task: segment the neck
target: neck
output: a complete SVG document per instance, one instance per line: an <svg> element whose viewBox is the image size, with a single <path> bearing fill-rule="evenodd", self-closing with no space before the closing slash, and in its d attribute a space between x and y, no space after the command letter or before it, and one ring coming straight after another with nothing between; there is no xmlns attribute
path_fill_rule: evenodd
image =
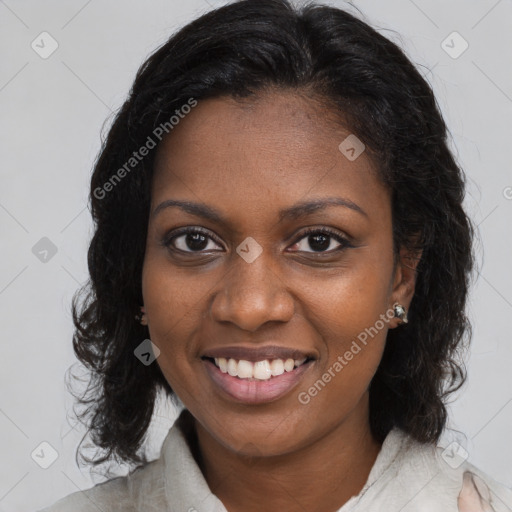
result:
<svg viewBox="0 0 512 512"><path fill-rule="evenodd" d="M283 511L300 512L304 511L323 512L337 510L353 496L358 495L367 480L381 447L371 434L368 417L368 398L366 394L357 410L349 417L320 439L300 450L282 455L252 457L243 457L219 443L196 421L194 426L197 434L196 459L212 492L220 499L229 512Z"/></svg>

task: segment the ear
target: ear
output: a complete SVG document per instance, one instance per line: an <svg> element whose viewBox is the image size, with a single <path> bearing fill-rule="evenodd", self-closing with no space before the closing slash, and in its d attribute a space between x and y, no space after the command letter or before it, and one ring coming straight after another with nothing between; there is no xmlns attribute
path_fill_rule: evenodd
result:
<svg viewBox="0 0 512 512"><path fill-rule="evenodd" d="M399 257L396 267L394 277L392 290L389 307L392 308L394 304L398 302L405 307L406 311L409 311L410 304L414 295L417 273L417 267L422 255L422 249L411 250L403 246L400 250ZM400 318L393 318L390 322L390 328L394 328L401 324Z"/></svg>

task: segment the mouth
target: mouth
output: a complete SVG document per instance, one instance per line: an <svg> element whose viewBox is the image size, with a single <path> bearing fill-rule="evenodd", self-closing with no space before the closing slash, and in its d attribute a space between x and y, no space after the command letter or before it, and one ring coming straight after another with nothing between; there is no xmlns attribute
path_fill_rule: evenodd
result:
<svg viewBox="0 0 512 512"><path fill-rule="evenodd" d="M264 403L274 401L289 393L299 382L315 362L315 357L296 351L289 351L272 347L269 352L268 349L245 351L244 357L234 357L234 350L239 353L240 349L224 350L222 356L218 353L208 353L201 357L211 381L220 390L224 397L241 403L250 404ZM276 353L294 357L275 357Z"/></svg>

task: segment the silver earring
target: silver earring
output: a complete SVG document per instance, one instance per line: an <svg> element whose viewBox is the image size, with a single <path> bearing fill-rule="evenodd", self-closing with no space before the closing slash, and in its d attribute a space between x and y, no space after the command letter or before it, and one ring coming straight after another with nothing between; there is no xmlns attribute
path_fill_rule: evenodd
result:
<svg viewBox="0 0 512 512"><path fill-rule="evenodd" d="M394 312L394 316L400 319L402 323L408 323L407 313L405 307L398 303L395 303L393 307Z"/></svg>

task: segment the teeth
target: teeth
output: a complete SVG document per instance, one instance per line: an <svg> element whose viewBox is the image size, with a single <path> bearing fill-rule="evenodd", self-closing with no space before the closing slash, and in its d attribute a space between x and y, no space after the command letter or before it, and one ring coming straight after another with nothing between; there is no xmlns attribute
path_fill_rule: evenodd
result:
<svg viewBox="0 0 512 512"><path fill-rule="evenodd" d="M263 361L259 361L254 364L254 378L261 380L268 380L272 376L270 366L270 365L267 359Z"/></svg>
<svg viewBox="0 0 512 512"><path fill-rule="evenodd" d="M228 362L228 371L229 375L234 376L236 377L238 373L238 366L237 361L233 359L229 359Z"/></svg>
<svg viewBox="0 0 512 512"><path fill-rule="evenodd" d="M277 376L283 374L285 370L284 369L284 365L283 360L280 359L276 359L271 361L270 366L271 371L273 376Z"/></svg>
<svg viewBox="0 0 512 512"><path fill-rule="evenodd" d="M227 373L234 377L238 377L242 379L247 379L268 380L272 377L282 375L285 371L290 372L305 362L306 358L295 360L290 358L286 360L280 359L258 361L254 363L246 360L240 360L221 358L214 358L215 363L223 373Z"/></svg>
<svg viewBox="0 0 512 512"><path fill-rule="evenodd" d="M285 371L289 371L287 372L293 371L295 364L295 362L292 358L288 359L284 362L284 367Z"/></svg>
<svg viewBox="0 0 512 512"><path fill-rule="evenodd" d="M215 360L216 363L224 374L228 372L228 363L226 358L219 358Z"/></svg>
<svg viewBox="0 0 512 512"><path fill-rule="evenodd" d="M252 378L254 373L254 370L253 365L251 362L244 360L239 360L238 365L237 376L241 378ZM232 359L229 361L235 361L236 364L236 361Z"/></svg>

